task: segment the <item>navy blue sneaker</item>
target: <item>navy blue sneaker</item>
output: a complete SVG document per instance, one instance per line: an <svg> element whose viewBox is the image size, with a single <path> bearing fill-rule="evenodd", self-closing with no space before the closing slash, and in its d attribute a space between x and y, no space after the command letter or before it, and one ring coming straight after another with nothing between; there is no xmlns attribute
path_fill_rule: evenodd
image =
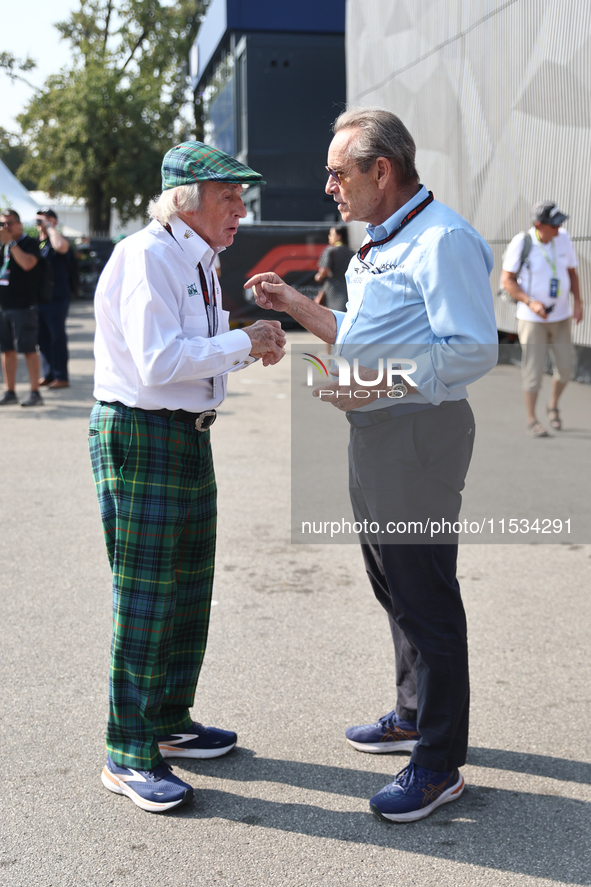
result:
<svg viewBox="0 0 591 887"><path fill-rule="evenodd" d="M128 796L135 804L145 811L157 813L166 811L185 803L194 797L194 791L192 787L172 774L170 765L163 763L151 770L138 770L117 765L108 757L101 775L103 785L112 792Z"/></svg>
<svg viewBox="0 0 591 887"><path fill-rule="evenodd" d="M435 771L424 768L411 762L408 766L398 773L393 783L386 786L370 800L370 810L381 819L397 822L415 821L426 817L439 806L458 799L463 792L465 785L464 780L458 769L451 771Z"/></svg>
<svg viewBox="0 0 591 887"><path fill-rule="evenodd" d="M204 759L218 757L224 755L233 749L237 741L237 734L232 731L228 731L212 727L205 727L195 721L188 732L157 736L159 750L163 758L175 757Z"/></svg>
<svg viewBox="0 0 591 887"><path fill-rule="evenodd" d="M412 722L401 719L395 711L391 711L375 723L347 728L345 735L349 743L359 751L371 753L383 753L405 751L412 751L420 737L417 728L416 722Z"/></svg>

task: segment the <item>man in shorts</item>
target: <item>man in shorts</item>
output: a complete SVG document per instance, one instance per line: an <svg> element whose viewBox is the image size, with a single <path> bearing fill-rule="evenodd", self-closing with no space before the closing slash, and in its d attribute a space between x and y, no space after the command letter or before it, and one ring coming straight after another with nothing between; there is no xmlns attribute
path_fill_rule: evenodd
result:
<svg viewBox="0 0 591 887"><path fill-rule="evenodd" d="M37 349L38 335L38 312L37 303L39 283L38 265L40 256L38 242L24 233L20 217L15 210L10 209L0 213L0 239L2 246L0 257L0 347L2 354L2 367L6 389L0 400L1 406L19 403L15 390L18 353L25 355L31 388L29 395L20 404L24 407L40 405L44 402L38 390L40 370L40 361Z"/></svg>
<svg viewBox="0 0 591 887"><path fill-rule="evenodd" d="M516 235L511 242L504 257L501 284L517 303L518 336L522 349L522 383L527 419L527 428L533 437L548 437L548 433L536 416L536 405L549 348L553 363L553 379L546 411L551 429L560 430L562 425L558 407L559 399L571 377L574 361L574 348L571 342L572 317L579 324L583 315L577 270L577 259L570 236L562 226L568 218L554 202L543 202L532 207L532 227L529 232ZM525 237L530 237L531 246L524 262L522 260ZM571 292L573 297L572 307L570 299Z"/></svg>

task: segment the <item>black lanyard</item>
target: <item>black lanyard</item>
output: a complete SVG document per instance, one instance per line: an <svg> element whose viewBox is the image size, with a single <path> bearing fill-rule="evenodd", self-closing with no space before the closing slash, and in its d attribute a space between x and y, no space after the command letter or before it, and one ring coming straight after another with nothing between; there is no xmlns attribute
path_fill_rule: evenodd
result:
<svg viewBox="0 0 591 887"><path fill-rule="evenodd" d="M217 303L214 276L214 272L212 272L211 284L212 294L210 301L210 297L205 273L200 262L199 262L198 267L205 308L208 326L208 331L209 337L216 336L218 327L218 320Z"/></svg>
<svg viewBox="0 0 591 887"><path fill-rule="evenodd" d="M410 211L404 218L398 227L384 239L377 241L371 241L361 246L357 254L358 259L364 264L364 260L368 253L373 247L385 244L392 240L399 231L404 227L424 209L434 200L433 192L429 191L429 196L421 203Z"/></svg>
<svg viewBox="0 0 591 887"><path fill-rule="evenodd" d="M211 303L206 277L203 269L201 263L198 263L199 274L208 327L208 336L212 337L217 334L218 326L218 317L216 292L213 271L211 282L213 305ZM161 223L167 232L172 236L175 241L180 246L169 224L165 224Z"/></svg>

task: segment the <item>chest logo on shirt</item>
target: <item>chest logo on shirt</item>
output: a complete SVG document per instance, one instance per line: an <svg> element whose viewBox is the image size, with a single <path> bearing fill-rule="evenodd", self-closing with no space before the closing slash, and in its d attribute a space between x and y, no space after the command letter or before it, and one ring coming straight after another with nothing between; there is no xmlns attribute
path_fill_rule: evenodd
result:
<svg viewBox="0 0 591 887"><path fill-rule="evenodd" d="M184 232L183 238L184 236L184 239L188 239L192 237L193 237L193 232L188 229Z"/></svg>
<svg viewBox="0 0 591 887"><path fill-rule="evenodd" d="M188 296L190 297L199 293L199 291L198 287L196 283L192 283L187 285L186 284L187 288Z"/></svg>

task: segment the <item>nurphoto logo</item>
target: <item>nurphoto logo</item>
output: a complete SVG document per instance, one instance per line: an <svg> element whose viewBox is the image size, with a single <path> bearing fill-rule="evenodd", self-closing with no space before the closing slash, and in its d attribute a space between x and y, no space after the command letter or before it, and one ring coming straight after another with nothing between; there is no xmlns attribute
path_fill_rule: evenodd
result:
<svg viewBox="0 0 591 887"><path fill-rule="evenodd" d="M410 377L417 369L416 361L406 358L379 358L375 379L361 378L359 361L356 357L353 362L353 381L361 386L369 387L381 383L385 375L385 382L388 387L393 386L393 377L400 377L412 387L413 382ZM309 365L307 369L307 386L311 388L314 384L313 373L315 369L319 372L322 378L329 379L330 375L324 362L318 357L312 354L305 353L303 358ZM345 358L339 355L330 355L329 360L338 366L338 386L351 387L351 366Z"/></svg>

